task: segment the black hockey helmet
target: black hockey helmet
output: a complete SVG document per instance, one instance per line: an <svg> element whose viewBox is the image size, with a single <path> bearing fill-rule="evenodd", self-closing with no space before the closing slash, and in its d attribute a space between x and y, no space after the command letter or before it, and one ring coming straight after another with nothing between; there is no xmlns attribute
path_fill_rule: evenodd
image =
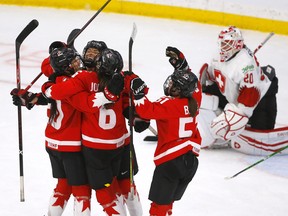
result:
<svg viewBox="0 0 288 216"><path fill-rule="evenodd" d="M115 73L119 73L122 71L123 67L123 60L121 54L117 51L112 49L106 48L108 49L103 50L101 54L100 63L99 73L108 76L106 75L110 76Z"/></svg>
<svg viewBox="0 0 288 216"><path fill-rule="evenodd" d="M98 61L102 51L107 48L107 46L105 42L101 41L90 40L84 48L82 54L83 62L85 66L91 68L96 66L97 61ZM86 57L87 50L90 48L94 48L95 49L100 53L93 58Z"/></svg>
<svg viewBox="0 0 288 216"><path fill-rule="evenodd" d="M178 94L181 98L185 97L186 98L190 98L197 87L198 79L196 75L188 69L186 69L181 70L175 70L172 75L169 76L164 83L163 87L165 95L168 96L178 96Z"/></svg>
<svg viewBox="0 0 288 216"><path fill-rule="evenodd" d="M57 48L53 50L52 51L50 55L50 64L52 67L55 73L62 73L67 72L71 74L73 74L75 71L72 66L71 64L74 59L78 56L78 53L76 52L71 48L64 47L62 48Z"/></svg>
<svg viewBox="0 0 288 216"><path fill-rule="evenodd" d="M49 47L49 54L51 54L51 53L54 49L59 48L67 47L67 44L63 42L59 41L55 41L51 43Z"/></svg>

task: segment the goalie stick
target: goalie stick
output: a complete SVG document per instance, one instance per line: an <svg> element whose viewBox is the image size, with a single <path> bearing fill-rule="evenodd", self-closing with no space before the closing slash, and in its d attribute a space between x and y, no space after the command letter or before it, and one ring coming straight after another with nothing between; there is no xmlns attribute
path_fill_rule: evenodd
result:
<svg viewBox="0 0 288 216"><path fill-rule="evenodd" d="M129 119L130 125L129 123L130 135L130 151L129 149L130 161L129 163L130 167L130 191L128 199L133 200L134 200L134 179L133 160L133 152L134 148L133 137L133 124L132 124L134 117L134 109L132 101L132 92L130 89L129 96ZM129 40L129 60L128 64L129 68L129 72L132 72L132 49L133 45L137 32L137 27L135 23L133 23L133 28L132 33Z"/></svg>
<svg viewBox="0 0 288 216"><path fill-rule="evenodd" d="M234 178L240 174L255 166L260 163L263 162L268 159L274 156L279 153L288 148L288 145L280 149L269 155L268 155L262 159L256 162L244 169L240 171L232 176L228 177L230 176L225 177L226 181L227 180Z"/></svg>
<svg viewBox="0 0 288 216"><path fill-rule="evenodd" d="M259 46L254 50L253 54L255 55L255 52L256 54L259 50L259 49L263 48L261 47L275 34L272 32L270 33L269 34Z"/></svg>
<svg viewBox="0 0 288 216"><path fill-rule="evenodd" d="M18 90L22 89L21 88L20 67L20 49L21 45L26 38L39 24L39 22L35 19L33 19L21 32L18 36L15 41L16 64L16 81ZM21 105L18 105L18 128L19 148L19 160L20 180L20 202L24 202L25 201L24 188L24 174L23 153L23 147L22 126L22 116Z"/></svg>
<svg viewBox="0 0 288 216"><path fill-rule="evenodd" d="M110 2L112 0L107 0L97 12L91 17L81 29L73 29L69 36L67 40L67 46L72 48L72 49L76 50L74 46L74 42L75 40L86 28L98 15ZM32 86L42 75L44 73L40 72L33 80L25 89L23 93L26 93Z"/></svg>

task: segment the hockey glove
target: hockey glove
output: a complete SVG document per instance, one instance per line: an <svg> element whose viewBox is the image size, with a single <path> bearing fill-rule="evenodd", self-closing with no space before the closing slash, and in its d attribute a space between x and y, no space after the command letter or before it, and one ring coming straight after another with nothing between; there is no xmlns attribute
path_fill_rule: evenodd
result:
<svg viewBox="0 0 288 216"><path fill-rule="evenodd" d="M135 117L134 122L134 128L135 132L140 133L144 131L150 126L150 122L149 120L145 120L137 117Z"/></svg>
<svg viewBox="0 0 288 216"><path fill-rule="evenodd" d="M147 87L145 83L142 79L138 77L138 78L133 79L131 82L131 89L133 93L135 100L138 100L144 97L147 93L148 88Z"/></svg>
<svg viewBox="0 0 288 216"><path fill-rule="evenodd" d="M113 102L116 102L120 97L120 95L122 91L124 88L124 78L121 74L117 73L114 73L110 81L106 87L104 89L104 94L107 99Z"/></svg>
<svg viewBox="0 0 288 216"><path fill-rule="evenodd" d="M19 89L15 88L10 92L10 95L12 95L13 104L17 106L21 105L22 106L27 106L25 107L29 110L33 108L33 107L36 103L39 95L38 94L26 91L22 90L24 89Z"/></svg>
<svg viewBox="0 0 288 216"><path fill-rule="evenodd" d="M168 46L166 49L166 56L169 57L170 57L169 60L170 64L174 67L175 70L179 70L188 69L189 67L185 57L183 53L177 49L178 48Z"/></svg>

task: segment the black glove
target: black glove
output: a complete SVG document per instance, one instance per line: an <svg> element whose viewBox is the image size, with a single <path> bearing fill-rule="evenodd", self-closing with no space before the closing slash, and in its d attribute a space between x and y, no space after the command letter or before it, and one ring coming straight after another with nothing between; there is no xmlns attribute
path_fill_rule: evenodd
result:
<svg viewBox="0 0 288 216"><path fill-rule="evenodd" d="M149 120L145 120L137 117L134 120L134 128L135 132L141 133L142 132L147 129L150 125L150 121Z"/></svg>
<svg viewBox="0 0 288 216"><path fill-rule="evenodd" d="M174 68L176 70L188 69L189 67L185 57L183 53L177 49L178 48L168 46L166 49L166 56L169 57L170 57L169 60L170 63Z"/></svg>
<svg viewBox="0 0 288 216"><path fill-rule="evenodd" d="M124 78L121 74L117 73L114 73L110 81L106 87L104 89L104 94L107 99L111 101L116 102L119 98L121 93L124 88Z"/></svg>
<svg viewBox="0 0 288 216"><path fill-rule="evenodd" d="M19 89L15 88L10 92L10 95L12 95L13 104L17 106L21 105L22 106L27 106L25 107L29 110L32 109L35 104L36 104L37 100L36 98L38 94L26 91L22 90L24 89Z"/></svg>
<svg viewBox="0 0 288 216"><path fill-rule="evenodd" d="M138 77L139 78L134 78L131 82L131 89L133 93L135 100L138 100L144 97L146 94L145 89L146 91L147 87L145 83L142 79Z"/></svg>

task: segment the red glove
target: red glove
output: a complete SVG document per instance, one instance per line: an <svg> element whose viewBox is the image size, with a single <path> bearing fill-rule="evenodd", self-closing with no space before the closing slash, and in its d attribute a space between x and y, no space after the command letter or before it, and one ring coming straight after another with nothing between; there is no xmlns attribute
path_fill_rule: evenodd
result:
<svg viewBox="0 0 288 216"><path fill-rule="evenodd" d="M169 61L172 66L173 66L175 70L179 70L188 69L189 67L185 57L183 53L179 50L177 48L168 46L166 49L166 56L169 57Z"/></svg>
<svg viewBox="0 0 288 216"><path fill-rule="evenodd" d="M107 99L113 102L116 102L120 97L121 92L123 91L124 85L124 79L123 75L118 73L114 73L111 79L108 84L104 89L104 94Z"/></svg>
<svg viewBox="0 0 288 216"><path fill-rule="evenodd" d="M134 72L125 71L120 73L124 76L124 91L128 93L130 92L131 81L135 78L136 78L139 76L133 73Z"/></svg>
<svg viewBox="0 0 288 216"><path fill-rule="evenodd" d="M13 104L17 106L21 105L22 106L26 106L29 110L33 108L33 107L37 102L37 98L41 95L39 94L38 94L26 91L22 89L14 88L10 93L10 95L12 95Z"/></svg>
<svg viewBox="0 0 288 216"><path fill-rule="evenodd" d="M131 89L132 91L131 87L131 84L132 80L136 79L134 78L138 78L140 77L132 72L128 71L125 71L120 73L123 74L124 78L124 90L126 93L130 93ZM149 89L146 85L144 91L146 96L147 92L148 94Z"/></svg>

